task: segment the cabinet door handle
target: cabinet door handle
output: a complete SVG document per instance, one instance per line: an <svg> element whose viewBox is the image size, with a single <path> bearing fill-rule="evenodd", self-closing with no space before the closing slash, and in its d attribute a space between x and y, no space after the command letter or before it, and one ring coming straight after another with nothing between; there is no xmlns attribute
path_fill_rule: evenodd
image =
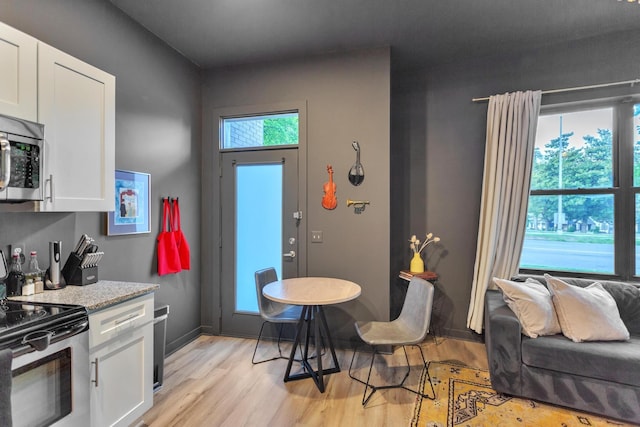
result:
<svg viewBox="0 0 640 427"><path fill-rule="evenodd" d="M48 180L49 182L49 186L50 192L48 197L45 197L45 199L50 201L52 204L54 200L54 189L53 176L51 173Z"/></svg>
<svg viewBox="0 0 640 427"><path fill-rule="evenodd" d="M99 367L98 358L96 357L91 363L93 366L94 364L94 370L95 380L91 380L91 382L95 384L95 388L97 388L99 386L98 379L99 371Z"/></svg>
<svg viewBox="0 0 640 427"><path fill-rule="evenodd" d="M138 317L138 315L136 314L132 314L123 319L115 320L115 325L120 325L127 322L132 320Z"/></svg>

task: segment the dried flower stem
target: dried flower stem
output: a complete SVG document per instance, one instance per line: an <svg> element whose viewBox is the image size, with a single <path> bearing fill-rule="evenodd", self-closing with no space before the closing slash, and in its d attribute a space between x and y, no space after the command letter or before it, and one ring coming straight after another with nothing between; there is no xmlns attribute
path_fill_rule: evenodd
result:
<svg viewBox="0 0 640 427"><path fill-rule="evenodd" d="M420 254L428 245L432 243L436 243L440 241L440 237L434 237L432 233L428 233L424 242L421 243L419 239L417 239L415 235L412 235L410 241L409 239L410 244L410 248L411 248L414 254Z"/></svg>

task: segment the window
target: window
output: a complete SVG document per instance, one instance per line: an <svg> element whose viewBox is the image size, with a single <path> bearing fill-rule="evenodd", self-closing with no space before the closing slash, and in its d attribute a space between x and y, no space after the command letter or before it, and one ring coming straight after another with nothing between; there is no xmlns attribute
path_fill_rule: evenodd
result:
<svg viewBox="0 0 640 427"><path fill-rule="evenodd" d="M241 117L225 118L222 119L222 149L235 149L290 145L298 145L299 141L299 116L298 112L287 112L262 115L257 115Z"/></svg>
<svg viewBox="0 0 640 427"><path fill-rule="evenodd" d="M640 250L640 140L640 104L618 101L569 109L554 108L544 111L539 118L535 146L525 237L520 263L520 270L568 272L617 277L627 279L640 275L640 262L635 262Z"/></svg>

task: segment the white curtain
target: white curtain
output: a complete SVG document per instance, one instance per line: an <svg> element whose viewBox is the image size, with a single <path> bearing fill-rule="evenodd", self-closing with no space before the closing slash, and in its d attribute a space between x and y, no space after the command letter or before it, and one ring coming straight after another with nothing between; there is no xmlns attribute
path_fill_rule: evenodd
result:
<svg viewBox="0 0 640 427"><path fill-rule="evenodd" d="M467 327L478 333L482 333L485 295L487 289L492 283L492 277L508 278L517 273L526 225L527 211L535 137L541 97L541 91L527 91L490 96L488 107L485 160L478 237L470 303L467 320Z"/></svg>

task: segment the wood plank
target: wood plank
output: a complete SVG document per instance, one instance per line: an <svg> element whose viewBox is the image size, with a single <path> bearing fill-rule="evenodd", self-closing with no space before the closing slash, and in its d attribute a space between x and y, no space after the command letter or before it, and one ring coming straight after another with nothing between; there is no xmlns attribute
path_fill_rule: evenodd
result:
<svg viewBox="0 0 640 427"><path fill-rule="evenodd" d="M386 390L375 393L365 409L361 404L364 386L350 378L347 373L353 350L336 350L342 372L326 376L326 393L320 393L311 379L283 383L287 360L278 360L256 365L250 364L255 340L202 335L166 359L163 386L154 396L154 407L146 413L137 425L153 427L178 426L328 426L347 425L351 426L392 425L406 426L410 421L416 396L404 390ZM454 361L478 368L487 369L485 348L483 343L438 337L437 344L431 336L421 345L427 360ZM376 361L373 378L377 382L399 380L404 373L404 354L399 347L392 355L386 355ZM408 352L412 370L406 384L411 387L417 385L420 372L420 355L417 349L409 347ZM366 378L369 361L369 353L358 353L354 363L354 373L361 378ZM261 347L266 356L277 353L276 344L267 342ZM282 353L287 354L289 347L285 342Z"/></svg>

